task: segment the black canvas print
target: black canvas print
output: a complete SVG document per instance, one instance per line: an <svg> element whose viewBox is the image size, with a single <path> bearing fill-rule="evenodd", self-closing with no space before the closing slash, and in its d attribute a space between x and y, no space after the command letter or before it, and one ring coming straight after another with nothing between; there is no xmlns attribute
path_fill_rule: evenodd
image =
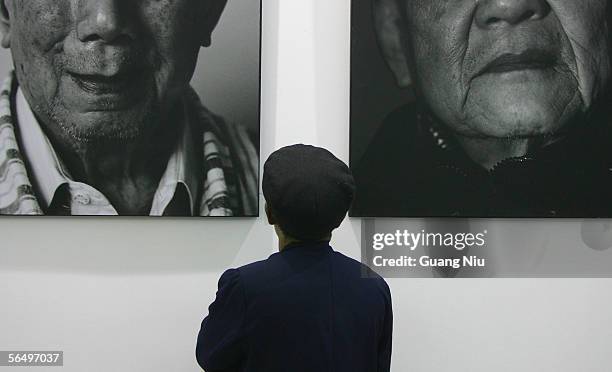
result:
<svg viewBox="0 0 612 372"><path fill-rule="evenodd" d="M610 2L606 0L449 1L445 0L352 0L351 165L357 180L357 199L351 212L353 216L392 217L460 216L466 217L612 217L612 151L610 89L611 67Z"/></svg>
<svg viewBox="0 0 612 372"><path fill-rule="evenodd" d="M0 94L0 215L54 215L203 216L220 217L258 216L260 42L261 3L256 1L197 0L118 1L29 0L4 2L0 8L1 44L9 52L0 56L0 68L7 73Z"/></svg>

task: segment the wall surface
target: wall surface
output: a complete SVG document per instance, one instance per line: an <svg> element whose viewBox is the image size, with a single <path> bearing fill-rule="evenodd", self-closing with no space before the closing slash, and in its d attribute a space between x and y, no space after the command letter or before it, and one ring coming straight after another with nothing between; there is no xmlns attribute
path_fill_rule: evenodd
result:
<svg viewBox="0 0 612 372"><path fill-rule="evenodd" d="M276 245L273 233L262 218L226 221L195 219L123 219L1 218L0 227L0 350L38 349L65 350L65 371L83 372L134 371L139 372L198 371L193 352L199 324L215 294L217 278L225 268L268 257ZM612 280L585 280L391 279L395 316L393 372L419 371L538 371L610 371L612 367ZM264 158L277 147L297 142L312 143L329 148L340 157L348 161L349 49L349 0L264 0L263 31L262 154ZM359 255L360 220L346 221L334 237L335 248L355 258ZM566 226L569 236L580 235L580 220ZM539 236L534 246L547 238Z"/></svg>

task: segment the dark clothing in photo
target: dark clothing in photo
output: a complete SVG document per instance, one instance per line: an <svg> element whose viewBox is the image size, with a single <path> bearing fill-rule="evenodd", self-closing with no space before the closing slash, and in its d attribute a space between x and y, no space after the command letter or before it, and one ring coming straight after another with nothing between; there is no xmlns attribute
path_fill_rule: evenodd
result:
<svg viewBox="0 0 612 372"><path fill-rule="evenodd" d="M563 139L525 156L501 161L490 171L472 161L453 139L452 134L428 113L417 109L416 105L405 105L388 116L360 162L353 167L357 188L356 198L350 216L367 217L599 217L612 217L612 144L607 113L595 113L574 125Z"/></svg>

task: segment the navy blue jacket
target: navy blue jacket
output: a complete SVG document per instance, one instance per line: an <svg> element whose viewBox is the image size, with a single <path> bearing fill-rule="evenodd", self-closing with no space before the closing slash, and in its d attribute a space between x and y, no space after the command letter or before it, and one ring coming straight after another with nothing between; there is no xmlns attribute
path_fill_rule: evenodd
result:
<svg viewBox="0 0 612 372"><path fill-rule="evenodd" d="M216 300L209 306L209 314L202 323L196 350L197 362L208 372L385 372L390 370L392 335L392 311L390 290L384 280L360 263L334 251L327 242L315 244L294 244L262 261L227 271L220 278Z"/></svg>

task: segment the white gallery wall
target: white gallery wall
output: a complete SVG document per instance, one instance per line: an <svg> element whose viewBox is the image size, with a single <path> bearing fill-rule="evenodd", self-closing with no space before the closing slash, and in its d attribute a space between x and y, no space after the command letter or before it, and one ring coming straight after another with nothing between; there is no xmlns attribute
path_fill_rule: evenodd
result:
<svg viewBox="0 0 612 372"><path fill-rule="evenodd" d="M224 269L267 257L275 249L276 241L262 214L262 218L229 220L124 218L0 218L0 350L65 350L63 371L85 372L132 371L142 372L199 371L193 354L200 322L215 294L217 280ZM392 279L391 284L395 315L393 372L456 371L611 371L612 363L612 280L590 279L456 279ZM263 0L263 69L261 153L264 158L279 146L300 142L324 146L348 162L349 146L348 140L350 0ZM333 238L334 248L352 257L359 258L360 219L347 220ZM564 223L568 240L580 234L580 221Z"/></svg>

